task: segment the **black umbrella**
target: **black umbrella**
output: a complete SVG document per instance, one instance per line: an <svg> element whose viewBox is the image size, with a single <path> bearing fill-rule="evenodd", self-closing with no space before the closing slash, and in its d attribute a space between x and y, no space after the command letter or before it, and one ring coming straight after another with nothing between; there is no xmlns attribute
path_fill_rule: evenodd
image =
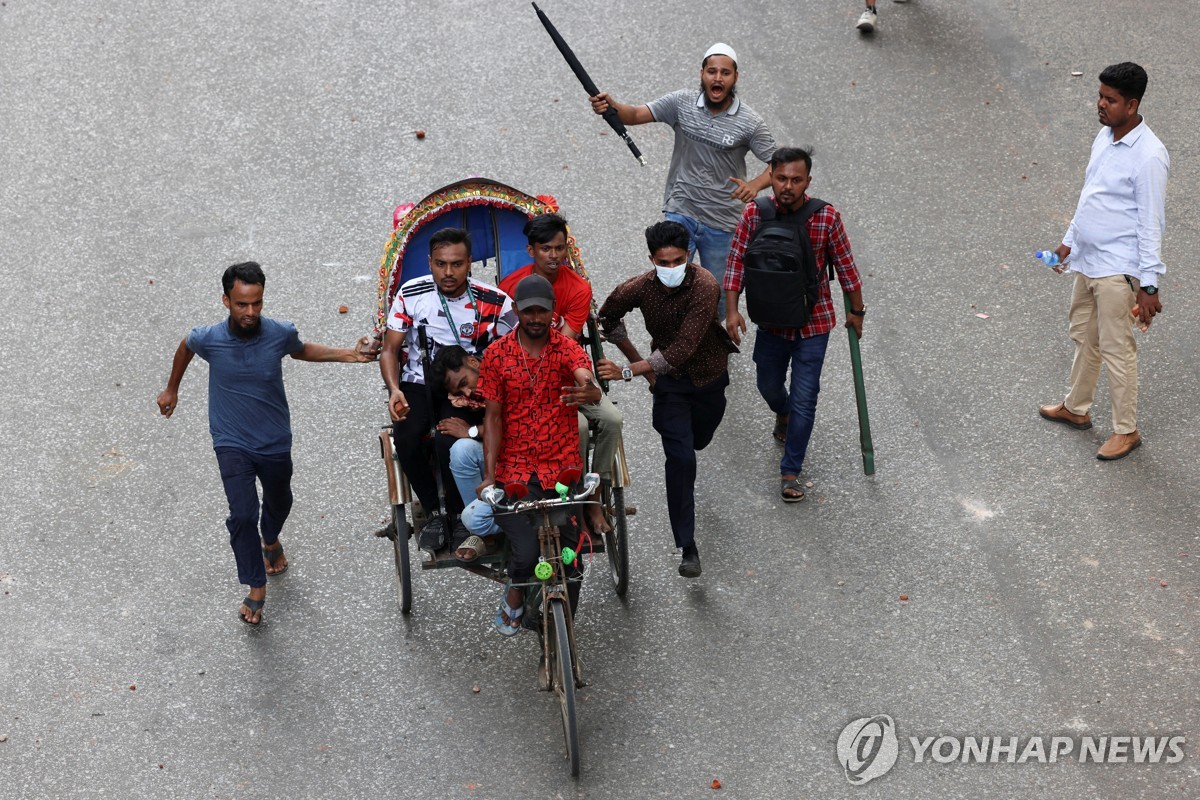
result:
<svg viewBox="0 0 1200 800"><path fill-rule="evenodd" d="M537 15L564 58L590 97L600 94L598 89L569 46L545 14L538 7L536 3L532 3ZM610 106L602 115L609 125L625 142L632 153L644 167L646 162L640 151L630 136L625 126L621 121L615 108Z"/></svg>

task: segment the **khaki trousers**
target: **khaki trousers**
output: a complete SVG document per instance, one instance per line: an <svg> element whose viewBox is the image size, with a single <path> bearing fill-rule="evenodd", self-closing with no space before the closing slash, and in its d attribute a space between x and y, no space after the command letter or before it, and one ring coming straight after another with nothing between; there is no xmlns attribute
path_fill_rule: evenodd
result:
<svg viewBox="0 0 1200 800"><path fill-rule="evenodd" d="M1092 279L1076 272L1069 314L1069 334L1076 347L1070 376L1071 388L1064 402L1067 410L1076 414L1087 414L1093 403L1102 365L1107 369L1112 408L1113 433L1126 434L1137 431L1137 349L1131 310L1136 300L1136 292L1123 275Z"/></svg>
<svg viewBox="0 0 1200 800"><path fill-rule="evenodd" d="M579 423L582 463L587 464L586 455L589 435L588 420L594 420L598 423L591 467L604 480L611 480L615 456L621 440L623 421L623 416L607 394L602 394L600 402L593 406L583 405L579 407Z"/></svg>

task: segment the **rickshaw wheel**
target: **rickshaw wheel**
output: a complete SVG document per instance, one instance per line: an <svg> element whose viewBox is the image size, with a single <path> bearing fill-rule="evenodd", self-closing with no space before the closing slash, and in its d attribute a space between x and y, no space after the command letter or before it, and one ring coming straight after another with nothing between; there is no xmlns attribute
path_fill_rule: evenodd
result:
<svg viewBox="0 0 1200 800"><path fill-rule="evenodd" d="M571 648L563 600L556 598L550 600L552 623L548 630L547 650L553 688L560 705L563 730L571 776L578 777L580 769L580 760L574 691L575 687Z"/></svg>
<svg viewBox="0 0 1200 800"><path fill-rule="evenodd" d="M410 564L409 540L411 536L411 530L406 519L404 505L393 505L392 510L395 534L393 540L394 558L397 581L398 601L402 614L409 614L412 607L412 582Z"/></svg>
<svg viewBox="0 0 1200 800"><path fill-rule="evenodd" d="M605 505L606 517L611 530L604 535L605 548L609 566L609 573L616 595L623 598L628 590L629 570L627 519L623 487L612 486L607 489L608 496Z"/></svg>

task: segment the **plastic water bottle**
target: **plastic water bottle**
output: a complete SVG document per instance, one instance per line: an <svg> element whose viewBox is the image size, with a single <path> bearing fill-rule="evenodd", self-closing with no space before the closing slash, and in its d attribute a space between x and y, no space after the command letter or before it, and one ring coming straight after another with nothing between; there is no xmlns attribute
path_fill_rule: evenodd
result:
<svg viewBox="0 0 1200 800"><path fill-rule="evenodd" d="M1056 252L1047 250L1039 250L1034 253L1035 258L1041 261L1047 266L1052 268L1060 265L1060 260Z"/></svg>

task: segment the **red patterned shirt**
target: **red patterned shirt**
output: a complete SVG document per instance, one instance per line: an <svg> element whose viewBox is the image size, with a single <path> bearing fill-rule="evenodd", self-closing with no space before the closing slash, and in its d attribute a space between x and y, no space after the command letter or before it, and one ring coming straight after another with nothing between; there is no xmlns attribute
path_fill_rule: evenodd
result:
<svg viewBox="0 0 1200 800"><path fill-rule="evenodd" d="M829 263L833 265L843 292L851 292L861 288L861 282L840 215L833 206L827 205L807 219L807 227L819 273L824 273ZM756 204L752 202L746 205L731 244L723 286L724 291L742 292L744 281L744 256L746 248L760 221L760 214ZM793 341L798 337L807 338L827 333L837 324L828 281L820 280L819 300L813 309L808 324L803 328L764 328L770 333ZM802 202L806 202L810 196L805 195ZM778 208L778 201L772 198Z"/></svg>
<svg viewBox="0 0 1200 800"><path fill-rule="evenodd" d="M578 343L551 329L548 340L538 358L531 357L518 342L516 331L503 336L488 348L482 361L477 392L483 399L500 403L503 429L495 476L498 483L526 482L535 474L543 488L552 488L563 468L580 466L580 448L577 408L561 401L562 387L575 386L574 371L581 369L590 371L591 365L586 353Z"/></svg>

